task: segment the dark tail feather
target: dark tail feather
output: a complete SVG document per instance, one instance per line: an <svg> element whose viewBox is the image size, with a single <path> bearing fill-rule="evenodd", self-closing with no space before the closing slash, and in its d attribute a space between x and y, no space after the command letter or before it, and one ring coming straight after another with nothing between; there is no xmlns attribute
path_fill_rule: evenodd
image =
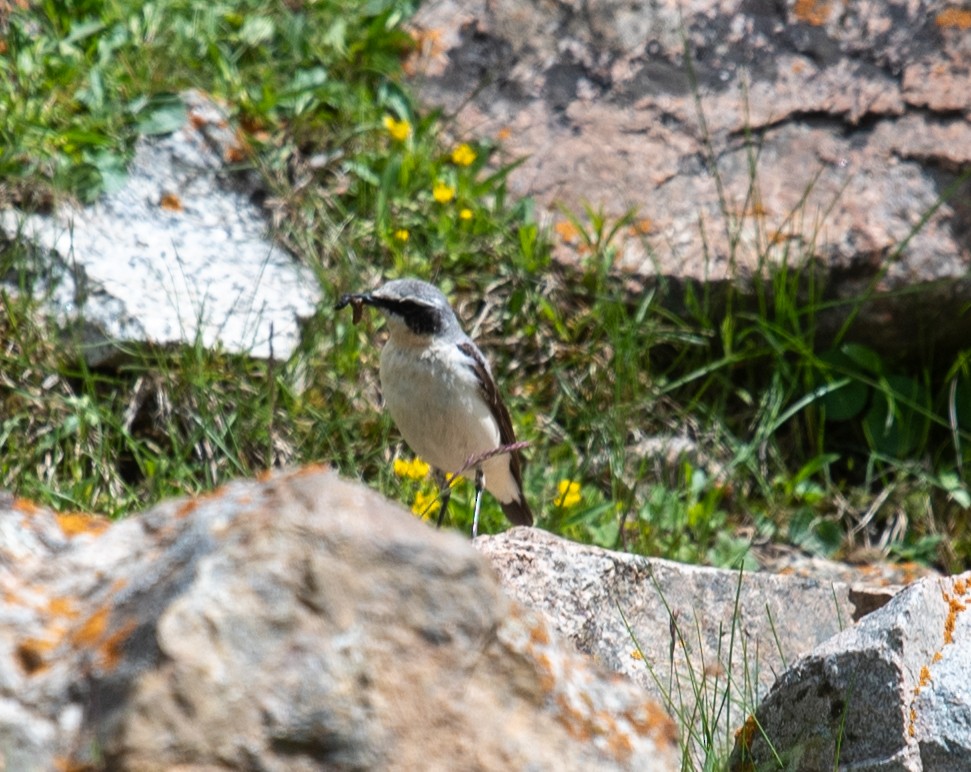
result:
<svg viewBox="0 0 971 772"><path fill-rule="evenodd" d="M524 497L519 499L506 502L500 502L501 507L507 519L515 525L520 525L531 526L533 523L533 515Z"/></svg>

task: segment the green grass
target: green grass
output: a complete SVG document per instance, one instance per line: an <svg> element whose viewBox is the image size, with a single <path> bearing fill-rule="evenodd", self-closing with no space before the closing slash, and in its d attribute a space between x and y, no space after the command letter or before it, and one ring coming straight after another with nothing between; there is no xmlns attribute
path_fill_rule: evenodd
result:
<svg viewBox="0 0 971 772"><path fill-rule="evenodd" d="M721 629L714 650L710 650L710 636L704 631L711 621L701 619L699 610L690 618L683 618L669 606L668 601L656 578L652 577L653 588L669 616L670 654L664 667L641 647L622 607L617 603L617 610L638 655L665 708L681 728L679 737L683 771L747 768L749 743L745 738L752 732L762 732L755 715L759 700L759 672L766 652L750 647L753 643L743 629L741 602L744 568L737 571L732 617L727 629ZM769 615L767 620L773 632L775 652L784 667L786 658L772 619ZM766 737L770 753L774 754L779 769L786 768ZM733 750L740 758L731 759Z"/></svg>
<svg viewBox="0 0 971 772"><path fill-rule="evenodd" d="M551 261L552 234L538 227L531 201L510 198L494 142L452 136L441 116L421 111L401 84L401 64L413 45L402 25L412 11L410 2L296 2L91 1L38 3L7 18L0 77L0 203L42 209L62 196L88 200L123 183L125 165L139 136L165 131L182 117L174 93L195 86L223 101L243 129L244 161L262 173L280 223L276 236L317 272L326 298L297 355L289 362L263 363L191 345L178 350L133 349L120 370L84 368L80 344L57 333L26 292L5 294L0 322L3 486L53 506L121 515L177 493L193 493L270 467L325 460L411 506L416 495L434 493L430 482L397 476L391 463L396 453L410 457L376 402L379 319L370 316L359 326L331 309L339 293L372 287L385 278L412 274L436 282L456 302L460 316L493 360L521 436L531 443L525 485L542 526L573 539L693 562L738 565L753 535L790 541L818 554L837 556L875 545L888 554L957 568L971 563L966 467L971 446L971 350L927 353L922 361L897 362L846 339L819 342L818 323L830 306L810 256L814 233L805 233L801 248L774 244L768 227L757 229L758 276L753 294L727 288L660 285L634 293L613 270L619 235L636 226L637 212L613 221L595 209L564 213L580 234L583 255L575 271ZM675 459L644 450L656 436L688 438L695 449ZM460 485L453 498L452 525L467 530L471 517L468 486ZM721 224L740 259L742 222L725 203ZM758 203L758 136L750 137L750 201ZM0 254L7 276L23 270L25 255L8 244ZM498 508L487 500L482 531L506 527ZM797 208L787 221L802 228L814 218ZM580 484L570 497L561 495L563 480Z"/></svg>

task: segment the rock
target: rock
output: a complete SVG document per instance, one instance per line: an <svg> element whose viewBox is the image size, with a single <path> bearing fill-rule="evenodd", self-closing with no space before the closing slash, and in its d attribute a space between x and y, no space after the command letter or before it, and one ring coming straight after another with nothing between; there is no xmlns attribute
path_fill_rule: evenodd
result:
<svg viewBox="0 0 971 772"><path fill-rule="evenodd" d="M857 625L809 652L785 673L738 735L732 758L732 769L777 768L779 761L789 770L831 770L836 766L858 770L915 770L950 772L971 769L971 615L966 613L971 600L971 572L953 577L924 579L908 587L881 609L867 616Z"/></svg>
<svg viewBox="0 0 971 772"><path fill-rule="evenodd" d="M313 770L318 769L605 769L678 770L680 759L674 724L637 686L557 644L542 616L504 597L487 564L460 535L435 531L376 494L327 470L307 469L231 484L205 497L165 503L114 525L82 515L61 516L8 497L0 506L0 767L21 770L80 769L144 770L193 769Z"/></svg>
<svg viewBox="0 0 971 772"><path fill-rule="evenodd" d="M750 552L762 571L814 579L818 581L845 584L849 590L849 599L854 607L853 620L857 621L867 614L883 606L905 586L921 578L940 575L937 569L911 561L889 562L881 550L864 551L859 555L850 555L856 562L850 563L808 554L793 546L775 542L755 543Z"/></svg>
<svg viewBox="0 0 971 772"><path fill-rule="evenodd" d="M570 542L536 529L516 528L499 535L476 539L476 546L491 561L507 591L526 606L547 613L556 632L613 671L622 673L639 683L673 713L684 716L691 729L693 751L701 754L699 738L709 735L724 754L729 751L731 732L745 720L790 662L852 624L854 610L847 585L808 578L707 568L619 553Z"/></svg>
<svg viewBox="0 0 971 772"><path fill-rule="evenodd" d="M561 205L581 216L586 204L616 219L634 208L637 218L616 236L617 270L662 287L710 280L715 299L731 285L751 289L750 279L769 262L797 267L808 253L819 263L814 279L828 299L856 298L876 290L878 300L866 307L856 326L857 336L882 350L939 341L961 346L971 331L971 318L962 312L971 295L967 271L971 256L971 183L959 174L971 165L971 13L943 0L917 4L904 0L846 5L820 0L699 2L608 0L521 3L516 0L429 0L414 19L420 53L410 62L411 78L425 103L456 115L459 133L491 142L501 138L506 159L525 158L508 179L514 194L534 196L556 221L557 255L571 265L582 260L585 248L575 228L558 212ZM820 318L822 333L833 332L853 306L842 305ZM904 288L923 287L923 294L893 292Z"/></svg>
<svg viewBox="0 0 971 772"><path fill-rule="evenodd" d="M241 153L239 142L220 107L197 92L185 94L186 114L181 128L169 134L140 138L124 185L89 207L64 204L49 215L28 215L12 210L0 212L0 237L25 243L32 257L27 269L35 278L34 294L44 299L51 315L65 328L79 328L91 365L117 355L123 343L195 343L259 357L287 358L299 342L299 321L311 315L321 295L314 274L267 238L268 221L252 198L259 192L252 182L230 173L227 163Z"/></svg>

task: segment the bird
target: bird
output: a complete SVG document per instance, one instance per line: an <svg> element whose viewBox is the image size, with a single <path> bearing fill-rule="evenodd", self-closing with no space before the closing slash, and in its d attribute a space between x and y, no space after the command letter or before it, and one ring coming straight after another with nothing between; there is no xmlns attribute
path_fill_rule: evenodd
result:
<svg viewBox="0 0 971 772"><path fill-rule="evenodd" d="M507 519L515 525L533 525L533 516L522 488L522 461L509 412L501 397L487 359L463 329L445 295L434 285L415 279L398 279L385 283L371 292L341 295L336 310L352 305L356 323L365 304L378 310L386 317L389 336L381 351L379 373L384 404L408 446L434 469L439 480L444 481L444 474L460 474L475 481L476 493L472 537L476 536L482 487L497 499ZM450 487L443 485L439 527L447 511Z"/></svg>

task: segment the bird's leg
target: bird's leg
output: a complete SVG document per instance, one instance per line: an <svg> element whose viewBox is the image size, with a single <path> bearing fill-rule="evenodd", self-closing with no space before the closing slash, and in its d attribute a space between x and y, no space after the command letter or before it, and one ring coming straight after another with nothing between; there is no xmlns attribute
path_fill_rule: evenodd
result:
<svg viewBox="0 0 971 772"><path fill-rule="evenodd" d="M477 534L479 519L481 499L484 477L481 467L477 467L475 475L475 494L474 511L472 531L472 538L475 539Z"/></svg>
<svg viewBox="0 0 971 772"><path fill-rule="evenodd" d="M434 469L434 479L439 489L439 493L441 500L441 505L436 527L440 528L444 520L449 504L451 492L451 486L446 478L445 473L438 469Z"/></svg>

